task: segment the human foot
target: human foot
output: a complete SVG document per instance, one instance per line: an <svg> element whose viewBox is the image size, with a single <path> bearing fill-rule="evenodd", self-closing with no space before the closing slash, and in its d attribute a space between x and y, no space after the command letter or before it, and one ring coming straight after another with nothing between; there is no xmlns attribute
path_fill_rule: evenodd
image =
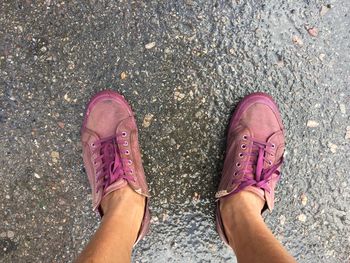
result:
<svg viewBox="0 0 350 263"><path fill-rule="evenodd" d="M111 202L107 201L113 197L119 197L112 200L123 200L127 198L130 201L128 206L139 206L140 203L144 206L144 213L140 231L136 243L148 232L150 218L148 207L148 200L149 194L146 179L144 173L138 141L138 133L136 123L131 108L121 95L112 91L102 91L95 95L88 104L83 125L81 131L81 137L83 148L83 156L85 167L92 190L92 198L94 210L98 210L103 217L104 212L109 212ZM141 198L136 198L128 191L123 188L129 187ZM124 193L128 194L123 197L119 196ZM146 200L142 204L142 199Z"/></svg>
<svg viewBox="0 0 350 263"><path fill-rule="evenodd" d="M129 210L135 211L137 214L141 214L140 223L143 217L145 206L146 198L138 193L136 193L131 187L127 186L120 189L118 189L103 197L101 201L101 209L104 216L108 215L112 215L120 208L125 208ZM131 207L130 204L134 204Z"/></svg>
<svg viewBox="0 0 350 263"><path fill-rule="evenodd" d="M274 189L280 177L280 167L283 161L284 143L284 130L278 109L271 97L263 93L255 93L246 97L240 102L231 119L227 139L227 143L226 156L219 189L215 196L218 200L217 215L216 217L218 233L227 245L228 241L224 228L220 209L225 205L225 199L230 199L239 192L244 191L252 193L261 200L262 205L259 212L261 212L267 208L272 210L274 205ZM244 206L244 202L238 205Z"/></svg>
<svg viewBox="0 0 350 263"><path fill-rule="evenodd" d="M219 207L220 215L224 229L225 236L230 246L235 250L235 230L236 234L239 227L245 226L245 221L249 220L249 223L256 223L262 221L261 212L264 206L264 201L260 197L253 193L248 191L241 191L237 193L226 198L222 199L218 205Z"/></svg>

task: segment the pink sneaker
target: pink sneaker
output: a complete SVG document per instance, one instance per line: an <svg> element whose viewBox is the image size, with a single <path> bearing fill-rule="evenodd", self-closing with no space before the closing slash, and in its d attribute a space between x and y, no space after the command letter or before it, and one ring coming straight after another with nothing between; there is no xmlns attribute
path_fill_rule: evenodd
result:
<svg viewBox="0 0 350 263"><path fill-rule="evenodd" d="M254 193L266 202L263 211L267 208L272 211L274 204L274 190L277 183L280 178L280 168L283 161L283 155L285 146L284 141L284 130L281 118L277 106L271 97L263 93L253 93L242 100L236 109L231 119L227 137L227 143L226 156L220 184L216 197L218 200L216 217L217 229L220 236L226 244L228 244L220 214L219 203L222 199L232 195L241 191L249 191Z"/></svg>
<svg viewBox="0 0 350 263"><path fill-rule="evenodd" d="M112 192L128 185L137 193L146 197L145 211L143 220L136 243L143 238L149 229L150 217L148 206L149 193L142 163L138 140L138 132L137 127L132 110L124 98L116 92L110 91L102 91L95 95L88 104L81 132L81 138L83 149L83 158L85 167L92 190L92 195L93 209L99 211L100 215L103 216L102 210L100 205L103 197Z"/></svg>

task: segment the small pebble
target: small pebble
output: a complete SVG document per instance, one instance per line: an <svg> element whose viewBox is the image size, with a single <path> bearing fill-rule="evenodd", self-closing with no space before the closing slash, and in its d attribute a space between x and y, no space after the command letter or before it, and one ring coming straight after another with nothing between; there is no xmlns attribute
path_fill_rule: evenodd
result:
<svg viewBox="0 0 350 263"><path fill-rule="evenodd" d="M145 115L142 126L146 128L149 127L151 124L151 122L154 116L153 114L149 113Z"/></svg>
<svg viewBox="0 0 350 263"><path fill-rule="evenodd" d="M199 201L200 199L200 194L199 194L196 192L195 192L193 197L193 201Z"/></svg>
<svg viewBox="0 0 350 263"><path fill-rule="evenodd" d="M68 67L69 70L73 70L75 68L75 64L73 62L69 62Z"/></svg>
<svg viewBox="0 0 350 263"><path fill-rule="evenodd" d="M59 122L57 123L59 127L63 129L65 125L63 122Z"/></svg>
<svg viewBox="0 0 350 263"><path fill-rule="evenodd" d="M16 27L14 28L18 30L18 32L22 33L23 31L23 27L19 25Z"/></svg>
<svg viewBox="0 0 350 263"><path fill-rule="evenodd" d="M5 196L6 199L10 199L10 196L8 195Z"/></svg>
<svg viewBox="0 0 350 263"><path fill-rule="evenodd" d="M308 200L306 195L304 194L302 194L300 198L301 200L302 205L305 206L307 204L307 200Z"/></svg>
<svg viewBox="0 0 350 263"><path fill-rule="evenodd" d="M68 102L72 101L71 100L68 96L68 94L67 92L64 96L64 99Z"/></svg>
<svg viewBox="0 0 350 263"><path fill-rule="evenodd" d="M7 237L9 238L13 238L15 234L13 231L7 231Z"/></svg>
<svg viewBox="0 0 350 263"><path fill-rule="evenodd" d="M306 215L305 214L301 214L297 217L299 221L304 222L306 221Z"/></svg>
<svg viewBox="0 0 350 263"><path fill-rule="evenodd" d="M339 107L342 114L346 114L346 106L344 104L340 104Z"/></svg>
<svg viewBox="0 0 350 263"><path fill-rule="evenodd" d="M332 153L336 153L338 146L337 145L330 142L329 141L328 146L329 148Z"/></svg>
<svg viewBox="0 0 350 263"><path fill-rule="evenodd" d="M167 213L163 213L162 218L163 223L164 222L168 220L169 216Z"/></svg>
<svg viewBox="0 0 350 263"><path fill-rule="evenodd" d="M178 91L175 91L174 94L174 99L178 101L181 101L185 96L185 94Z"/></svg>
<svg viewBox="0 0 350 263"><path fill-rule="evenodd" d="M217 251L217 246L213 244L209 244L208 246L210 251L212 252L210 253L216 253Z"/></svg>
<svg viewBox="0 0 350 263"><path fill-rule="evenodd" d="M312 27L307 30L310 36L315 37L319 36L318 35L318 29L314 27Z"/></svg>
<svg viewBox="0 0 350 263"><path fill-rule="evenodd" d="M156 42L151 42L145 45L146 50L147 49L151 49L155 47L156 46Z"/></svg>
<svg viewBox="0 0 350 263"><path fill-rule="evenodd" d="M347 126L346 131L345 139L350 139L350 126Z"/></svg>
<svg viewBox="0 0 350 263"><path fill-rule="evenodd" d="M281 59L277 61L276 64L279 68L285 67L284 66L284 61Z"/></svg>
<svg viewBox="0 0 350 263"><path fill-rule="evenodd" d="M51 153L51 157L57 159L59 159L59 152L55 151L52 151Z"/></svg>
<svg viewBox="0 0 350 263"><path fill-rule="evenodd" d="M330 10L331 6L329 5L322 5L320 11L320 15L323 16Z"/></svg>
<svg viewBox="0 0 350 263"><path fill-rule="evenodd" d="M296 36L293 36L292 40L294 44L301 46L303 45L303 42L300 37L299 37L295 35Z"/></svg>
<svg viewBox="0 0 350 263"><path fill-rule="evenodd" d="M202 112L200 111L199 111L195 113L195 117L198 118L200 118L202 116Z"/></svg>
<svg viewBox="0 0 350 263"><path fill-rule="evenodd" d="M40 179L40 175L36 173L34 173L34 177L38 179Z"/></svg>
<svg viewBox="0 0 350 263"><path fill-rule="evenodd" d="M308 120L307 123L307 127L314 127L312 128L317 127L319 126L319 123L316 121L312 120Z"/></svg>
<svg viewBox="0 0 350 263"><path fill-rule="evenodd" d="M6 232L2 232L1 234L0 232L0 236L1 238L5 238L7 235L7 233Z"/></svg>
<svg viewBox="0 0 350 263"><path fill-rule="evenodd" d="M121 80L125 80L127 77L127 76L126 72L121 72L120 77Z"/></svg>
<svg viewBox="0 0 350 263"><path fill-rule="evenodd" d="M283 225L285 224L286 218L284 215L281 215L279 219L280 220L280 224Z"/></svg>
<svg viewBox="0 0 350 263"><path fill-rule="evenodd" d="M159 221L158 217L156 216L152 216L150 221L152 222L150 223L158 223Z"/></svg>

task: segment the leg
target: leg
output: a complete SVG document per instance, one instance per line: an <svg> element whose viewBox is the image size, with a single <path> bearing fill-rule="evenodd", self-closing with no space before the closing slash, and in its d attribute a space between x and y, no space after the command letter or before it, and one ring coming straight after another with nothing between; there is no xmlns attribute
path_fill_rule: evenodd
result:
<svg viewBox="0 0 350 263"><path fill-rule="evenodd" d="M263 263L289 263L296 262L276 239L266 225L263 220L260 213L264 205L264 201L253 193L246 191L242 191L226 199L221 201L220 206L225 232L229 242L229 244L235 252L239 263L243 263L247 262L252 263L256 262Z"/></svg>
<svg viewBox="0 0 350 263"><path fill-rule="evenodd" d="M109 194L103 198L101 204L104 214L101 225L87 246L76 261L77 263L84 262L130 262L132 250L134 244L140 227L144 212L145 201L144 197L134 192L131 188L127 186Z"/></svg>

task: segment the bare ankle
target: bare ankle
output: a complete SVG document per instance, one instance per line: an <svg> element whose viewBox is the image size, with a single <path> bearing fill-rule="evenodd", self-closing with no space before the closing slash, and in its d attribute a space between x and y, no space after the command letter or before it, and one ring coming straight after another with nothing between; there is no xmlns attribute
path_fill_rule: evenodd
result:
<svg viewBox="0 0 350 263"><path fill-rule="evenodd" d="M261 221L262 223L261 211L264 205L264 201L260 197L253 193L246 191L242 191L230 197L220 201L220 205L221 215L226 235L233 250L235 246L233 241L235 229L245 226L247 220L257 222Z"/></svg>
<svg viewBox="0 0 350 263"><path fill-rule="evenodd" d="M102 199L101 204L102 210L104 214L111 213L119 208L123 209L124 208L128 208L142 210L144 209L145 201L145 197L142 196L133 191L129 186L125 187L112 192L106 196Z"/></svg>
<svg viewBox="0 0 350 263"><path fill-rule="evenodd" d="M248 191L242 191L228 198L221 201L220 204L220 209L222 213L230 213L235 212L233 213L237 215L248 212L252 214L260 215L265 202L258 196L255 194Z"/></svg>

